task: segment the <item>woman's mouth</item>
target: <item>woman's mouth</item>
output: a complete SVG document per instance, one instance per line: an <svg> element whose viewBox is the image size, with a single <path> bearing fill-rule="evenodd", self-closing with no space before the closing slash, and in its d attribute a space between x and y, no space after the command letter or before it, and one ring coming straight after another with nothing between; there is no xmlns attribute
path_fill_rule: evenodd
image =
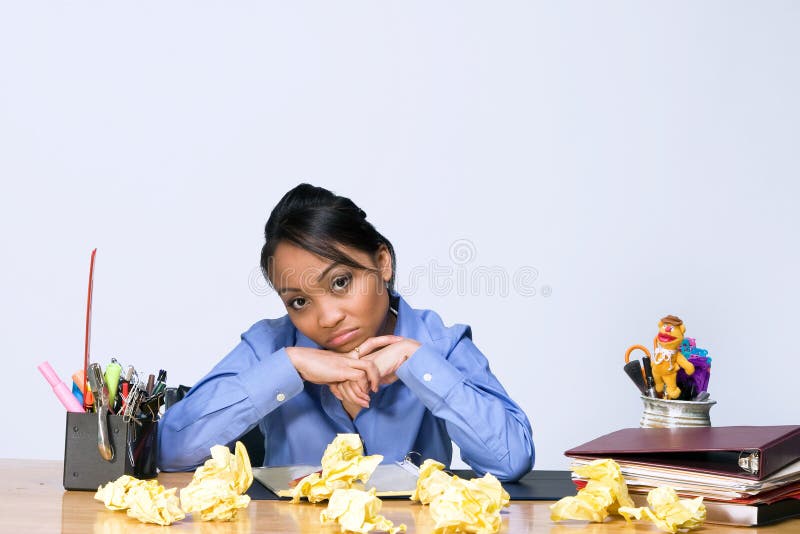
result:
<svg viewBox="0 0 800 534"><path fill-rule="evenodd" d="M358 328L351 328L353 329L348 329L337 332L330 338L328 340L326 344L329 347L334 348L342 346L353 340L358 334L359 330Z"/></svg>

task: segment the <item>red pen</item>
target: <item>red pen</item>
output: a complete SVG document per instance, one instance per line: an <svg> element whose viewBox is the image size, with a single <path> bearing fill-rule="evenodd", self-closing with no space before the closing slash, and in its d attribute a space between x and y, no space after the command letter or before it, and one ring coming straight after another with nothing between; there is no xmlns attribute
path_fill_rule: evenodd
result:
<svg viewBox="0 0 800 534"><path fill-rule="evenodd" d="M118 413L123 414L125 410L127 403L128 396L129 390L129 384L127 381L123 381L121 385L122 406Z"/></svg>

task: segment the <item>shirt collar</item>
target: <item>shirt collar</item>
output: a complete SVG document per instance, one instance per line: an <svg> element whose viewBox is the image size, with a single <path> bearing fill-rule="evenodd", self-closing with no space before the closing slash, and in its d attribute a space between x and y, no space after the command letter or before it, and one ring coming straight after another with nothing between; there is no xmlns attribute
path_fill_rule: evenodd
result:
<svg viewBox="0 0 800 534"><path fill-rule="evenodd" d="M415 340L421 343L428 343L432 341L429 332L422 319L407 302L407 301L397 294L392 291L391 296L397 298L397 307L398 313L397 322L395 328L395 335Z"/></svg>

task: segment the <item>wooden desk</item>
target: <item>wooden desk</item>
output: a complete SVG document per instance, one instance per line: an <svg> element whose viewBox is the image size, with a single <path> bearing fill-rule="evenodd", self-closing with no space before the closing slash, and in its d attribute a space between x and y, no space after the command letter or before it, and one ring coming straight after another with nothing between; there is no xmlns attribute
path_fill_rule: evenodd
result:
<svg viewBox="0 0 800 534"><path fill-rule="evenodd" d="M196 532L205 534L265 532L274 533L337 533L334 526L321 527L318 515L325 505L293 504L283 501L252 501L247 509L240 512L237 520L229 523L192 521L191 516L169 527L149 525L127 517L125 513L107 511L101 502L93 500L93 492L64 491L62 484L62 463L58 461L16 460L0 459L0 532L30 534L41 532L112 534L166 534L172 532ZM590 534L656 534L660 531L643 522L629 525L620 518L601 524L570 523L556 524L549 520L548 502L512 501L512 505L503 512L503 533ZM385 500L381 512L396 524L405 522L409 532L430 532L434 526L427 508L408 501ZM800 532L800 518L771 526L748 529L707 524L698 534L786 534ZM191 478L191 473L162 473L158 480L167 487L184 487Z"/></svg>

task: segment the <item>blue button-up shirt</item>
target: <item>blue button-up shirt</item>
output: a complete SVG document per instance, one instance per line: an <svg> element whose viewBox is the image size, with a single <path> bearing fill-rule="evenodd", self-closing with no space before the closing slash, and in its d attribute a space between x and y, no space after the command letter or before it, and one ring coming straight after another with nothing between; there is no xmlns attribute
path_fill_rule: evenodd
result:
<svg viewBox="0 0 800 534"><path fill-rule="evenodd" d="M242 341L178 403L168 410L159 424L159 463L162 470L192 470L209 457L210 446L233 442L258 424L265 438L265 465L319 464L325 448L338 433L358 433L364 442L365 454L382 454L385 462L400 461L413 451L419 453L422 459L433 458L449 467L452 455L451 439L459 446L463 461L479 474L490 472L502 480L516 480L533 468L534 454L531 426L524 412L509 396L489 368L487 359L472 342L470 328L464 324L446 327L434 311L413 309L400 297L395 334L421 342L419 349L395 371L399 380L372 393L369 408L362 408L353 421L327 387L303 381L286 354L285 346L320 347L295 328L287 316L258 322L242 335Z"/></svg>

